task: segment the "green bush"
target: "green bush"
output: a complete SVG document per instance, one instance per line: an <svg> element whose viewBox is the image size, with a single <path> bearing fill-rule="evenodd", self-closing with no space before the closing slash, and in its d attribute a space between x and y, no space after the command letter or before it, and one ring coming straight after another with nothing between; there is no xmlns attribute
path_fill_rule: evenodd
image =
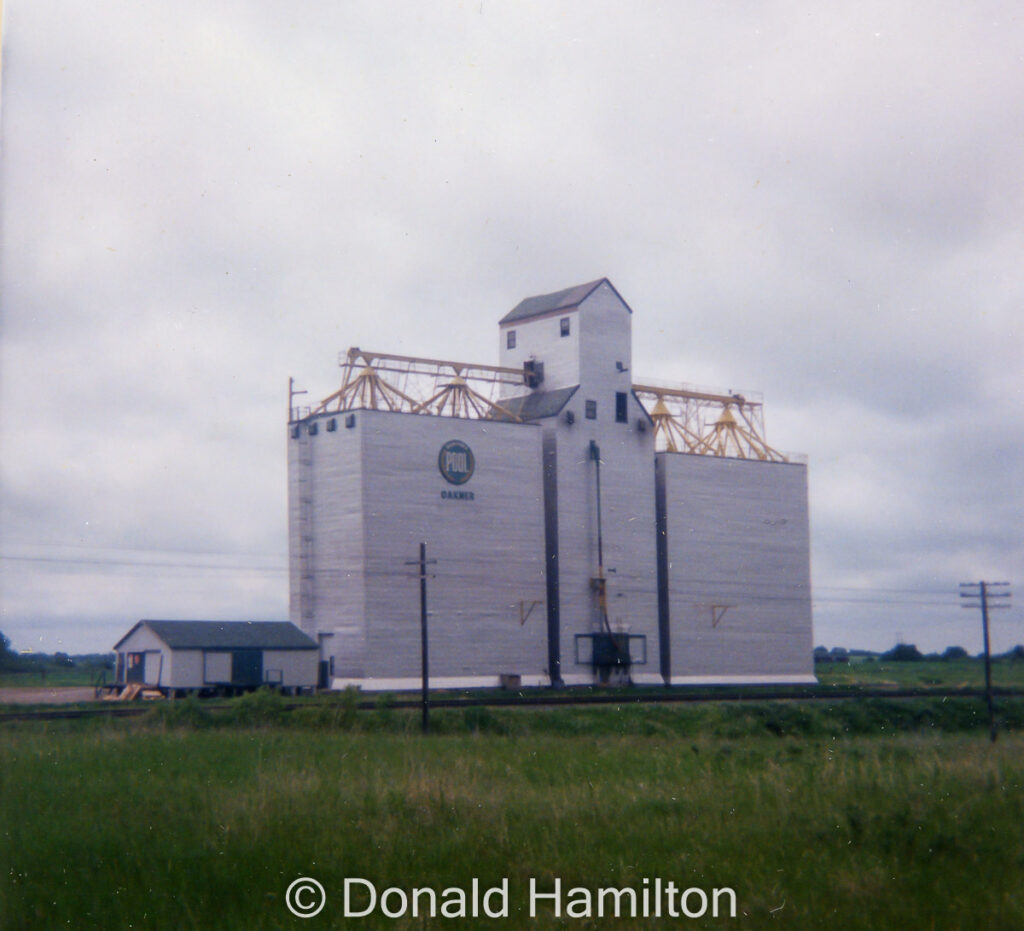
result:
<svg viewBox="0 0 1024 931"><path fill-rule="evenodd" d="M284 699L279 692L268 687L261 687L260 689L247 693L234 701L228 716L232 722L243 726L256 727L264 727L279 724L286 711Z"/></svg>
<svg viewBox="0 0 1024 931"><path fill-rule="evenodd" d="M395 709L395 696L389 692L385 692L380 695L376 702L377 722L383 731L391 729L394 724L396 718Z"/></svg>
<svg viewBox="0 0 1024 931"><path fill-rule="evenodd" d="M150 720L154 720L167 727L182 727L195 729L208 727L213 722L210 713L203 705L201 701L194 693L190 693L186 698L167 702L158 702L154 704L148 716Z"/></svg>
<svg viewBox="0 0 1024 931"><path fill-rule="evenodd" d="M359 729L359 690L353 686L348 686L338 697L331 696L324 699L296 709L288 714L286 721L289 725L304 726L328 730L355 731Z"/></svg>

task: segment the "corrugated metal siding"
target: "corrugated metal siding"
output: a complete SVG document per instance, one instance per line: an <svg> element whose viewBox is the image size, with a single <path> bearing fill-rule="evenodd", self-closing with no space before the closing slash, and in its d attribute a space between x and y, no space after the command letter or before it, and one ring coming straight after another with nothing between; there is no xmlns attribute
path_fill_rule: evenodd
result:
<svg viewBox="0 0 1024 931"><path fill-rule="evenodd" d="M292 621L316 641L320 634L326 635L325 652L335 654L342 665L335 672L340 675L362 676L365 663L365 594L363 553L362 420L366 413L361 411L350 415L342 413L323 416L298 425L299 438L289 437L289 531L291 596L290 607ZM355 417L355 428L345 426L347 416ZM311 424L317 425L315 435L310 432ZM326 429L332 419L336 429Z"/></svg>
<svg viewBox="0 0 1024 931"><path fill-rule="evenodd" d="M332 657L336 679L401 678L420 674L419 591L415 568L404 563L417 558L419 541L427 541L429 558L438 560L429 580L431 669L438 676L514 673L543 675L547 665L540 429L532 426L357 410L354 429L346 429L340 413L336 431L325 431L325 417L305 444L295 439L290 499L295 502L302 467L311 469L312 518L301 528L297 508L292 508L292 553L306 552L306 565L293 557L293 574L302 570L312 577L312 612L300 624L309 635L326 634L324 654ZM448 439L461 439L471 447L477 464L472 478L460 487L447 483L438 470L439 449ZM538 602L525 625L520 625L519 603ZM472 492L474 500L444 499L441 492Z"/></svg>
<svg viewBox="0 0 1024 931"><path fill-rule="evenodd" d="M763 675L813 676L807 493L807 471L804 465L661 453L659 457L665 482L667 579L672 677L723 675L756 678ZM715 626L712 617L712 605L729 606Z"/></svg>
<svg viewBox="0 0 1024 931"><path fill-rule="evenodd" d="M544 378L540 388L545 391L574 386L579 382L580 325L578 310L574 308L556 316L521 321L500 331L499 365L507 367L521 368L526 360L533 358L544 363ZM501 396L512 396L522 394L523 390L520 386L502 386ZM570 334L564 338L560 334L560 322L563 317L570 318ZM516 346L512 349L507 348L507 329L514 329L516 333Z"/></svg>
<svg viewBox="0 0 1024 931"><path fill-rule="evenodd" d="M575 663L575 635L599 629L598 602L590 581L596 576L598 555L595 466L588 453L591 439L599 445L601 456L602 521L609 621L613 627L647 637L647 665L633 667L634 680L658 674L658 642L654 480L654 441L645 413L631 392L630 311L606 282L594 291L580 306L578 327L580 342L579 387L556 422L548 422L544 428L557 441L559 578L562 671L568 681L585 681L593 674L590 665ZM627 395L627 422L616 422L616 391ZM586 419L587 400L597 401L597 419ZM574 423L568 424L564 415L572 410ZM645 432L638 430L637 421L645 420Z"/></svg>
<svg viewBox="0 0 1024 931"><path fill-rule="evenodd" d="M575 664L575 634L596 631L599 624L597 600L590 581L596 576L598 556L595 465L589 458L590 439L597 441L601 454L602 523L609 620L613 627L647 637L648 665L634 669L634 674L657 673L658 641L653 449L653 434L637 432L634 423L615 423L612 409L593 422L578 417L572 427L561 421L552 429L557 437L559 574L562 672L567 676L590 676L590 666ZM638 413L640 408L631 399L631 412Z"/></svg>
<svg viewBox="0 0 1024 931"><path fill-rule="evenodd" d="M302 497L312 493L309 484L312 478L308 448L310 439L303 425L289 423L287 443L288 504L289 559L289 619L312 636L312 631L303 624L301 596L302 576L301 516L305 510Z"/></svg>
<svg viewBox="0 0 1024 931"><path fill-rule="evenodd" d="M363 416L363 483L365 508L367 676L410 677L420 672L420 614L417 569L404 563L418 558L419 541L425 541L432 565L428 584L431 674L449 676L546 673L547 657L540 429L532 426L367 411ZM438 470L439 447L452 438L468 443L475 457L475 473L465 485L448 484ZM520 624L520 604L537 603L525 624ZM473 500L452 500L441 496L450 492L473 493Z"/></svg>
<svg viewBox="0 0 1024 931"><path fill-rule="evenodd" d="M617 391L632 393L631 356L631 317L629 309L619 298L610 284L604 283L591 294L580 306L579 382L582 386L579 393L598 401L598 415L614 419L614 398ZM622 364L622 371L616 366L617 362Z"/></svg>

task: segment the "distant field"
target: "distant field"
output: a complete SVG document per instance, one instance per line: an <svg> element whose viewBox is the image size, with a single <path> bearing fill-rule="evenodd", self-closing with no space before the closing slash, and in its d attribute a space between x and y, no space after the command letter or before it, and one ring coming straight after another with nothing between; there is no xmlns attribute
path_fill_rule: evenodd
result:
<svg viewBox="0 0 1024 931"><path fill-rule="evenodd" d="M963 660L902 662L865 661L846 663L816 663L815 671L820 683L826 685L849 685L909 687L943 687L947 688L982 687L985 681L983 660L978 659ZM1024 688L1024 662L1000 660L992 663L993 686Z"/></svg>
<svg viewBox="0 0 1024 931"><path fill-rule="evenodd" d="M941 687L946 688L979 687L984 686L984 663L974 658L950 661L889 662L867 661L846 663L816 663L815 672L822 685L880 687ZM0 672L0 687L33 687L87 686L95 683L98 673L94 668L66 668L50 665L44 677L38 672ZM1000 660L993 663L993 684L1002 687L1024 688L1024 662ZM113 673L107 673L108 681Z"/></svg>
<svg viewBox="0 0 1024 931"><path fill-rule="evenodd" d="M25 687L30 688L76 686L88 686L93 685L97 677L96 671L91 669L48 667L43 675L37 670L22 672L0 672L0 687Z"/></svg>
<svg viewBox="0 0 1024 931"><path fill-rule="evenodd" d="M984 736L984 704L975 699L875 699L826 703L750 703L542 710L469 708L434 714L435 735L415 735L417 716L387 707L354 715L345 700L284 715L273 695L241 699L230 717L215 719L194 701L156 707L144 721L6 724L0 742L0 928L55 927L225 928L340 927L343 879L360 876L384 887L492 885L509 877L511 914L505 919L460 922L370 918L345 927L664 928L655 919L555 920L545 905L535 921L525 915L531 876L549 892L557 876L568 887L641 887L645 877L674 881L680 887L732 887L738 899L738 920L676 921L672 927L1023 928L1024 700L1003 701L1004 723L1019 729L991 745ZM323 915L302 925L284 910L284 889L298 876L316 877L329 892Z"/></svg>

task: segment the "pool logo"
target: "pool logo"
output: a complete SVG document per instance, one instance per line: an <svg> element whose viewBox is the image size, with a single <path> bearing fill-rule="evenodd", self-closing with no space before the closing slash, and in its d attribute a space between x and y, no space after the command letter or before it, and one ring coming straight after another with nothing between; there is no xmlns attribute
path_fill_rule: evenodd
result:
<svg viewBox="0 0 1024 931"><path fill-rule="evenodd" d="M461 485L465 483L472 477L475 466L475 461L472 451L466 443L458 440L450 440L442 446L439 453L438 462L439 471L446 481L454 485Z"/></svg>

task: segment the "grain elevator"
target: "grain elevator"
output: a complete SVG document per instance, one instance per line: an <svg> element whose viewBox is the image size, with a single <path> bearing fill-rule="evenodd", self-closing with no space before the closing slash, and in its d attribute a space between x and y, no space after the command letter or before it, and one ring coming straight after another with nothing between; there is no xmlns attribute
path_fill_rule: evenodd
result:
<svg viewBox="0 0 1024 931"><path fill-rule="evenodd" d="M806 465L767 446L759 398L650 383L634 376L631 346L632 310L606 278L522 301L499 321L499 365L466 363L352 350L342 355L342 387L315 406L289 405L288 457L291 620L319 643L322 686L396 690L419 685L420 613L417 547L425 541L429 556L430 680L435 687L563 685L630 682L638 684L812 682L813 678Z"/></svg>

